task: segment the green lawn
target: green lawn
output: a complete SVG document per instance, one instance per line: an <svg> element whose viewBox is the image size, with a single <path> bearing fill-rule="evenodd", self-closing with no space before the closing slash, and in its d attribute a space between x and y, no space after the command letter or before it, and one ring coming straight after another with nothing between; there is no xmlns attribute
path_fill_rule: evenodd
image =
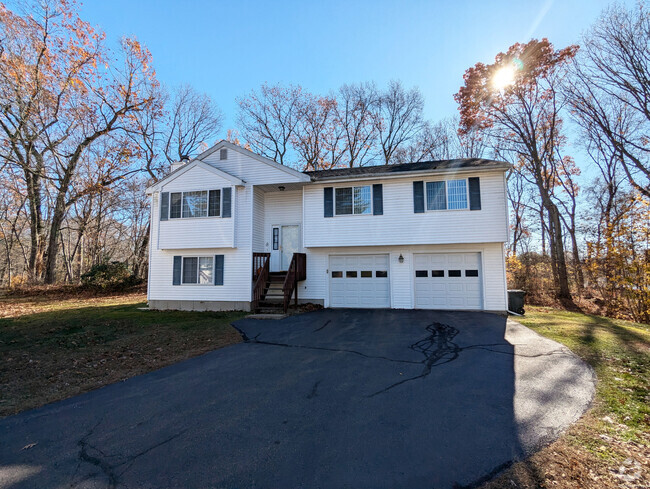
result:
<svg viewBox="0 0 650 489"><path fill-rule="evenodd" d="M583 488L646 487L639 484L650 479L650 326L636 323L542 307L529 307L525 316L512 318L542 335L564 344L593 367L598 378L596 397L590 411L559 440L524 462L516 465L494 481L485 485L486 488Z"/></svg>
<svg viewBox="0 0 650 489"><path fill-rule="evenodd" d="M11 414L70 396L168 365L205 352L241 341L239 334L230 324L246 314L240 312L218 313L209 312L147 311L138 309L146 306L141 295L133 296L84 299L2 299L0 305L6 311L12 311L11 317L0 318L0 416Z"/></svg>

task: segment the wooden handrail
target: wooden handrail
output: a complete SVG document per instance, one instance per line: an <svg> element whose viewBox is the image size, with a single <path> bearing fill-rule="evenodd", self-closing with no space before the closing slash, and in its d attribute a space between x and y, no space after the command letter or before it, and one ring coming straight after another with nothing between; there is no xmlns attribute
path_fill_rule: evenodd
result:
<svg viewBox="0 0 650 489"><path fill-rule="evenodd" d="M294 253L283 285L284 299L284 311L286 314L292 296L295 291L295 305L298 306L298 282L306 279L306 253Z"/></svg>
<svg viewBox="0 0 650 489"><path fill-rule="evenodd" d="M253 253L253 295L251 305L252 312L256 312L265 290L269 275L269 271L270 253Z"/></svg>

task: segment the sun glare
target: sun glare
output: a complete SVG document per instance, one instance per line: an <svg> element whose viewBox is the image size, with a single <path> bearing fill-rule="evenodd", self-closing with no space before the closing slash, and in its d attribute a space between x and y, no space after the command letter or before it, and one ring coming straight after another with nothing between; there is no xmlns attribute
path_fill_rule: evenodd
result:
<svg viewBox="0 0 650 489"><path fill-rule="evenodd" d="M500 90L504 89L514 83L516 70L514 66L510 65L506 65L495 72L492 79L492 84L495 89Z"/></svg>

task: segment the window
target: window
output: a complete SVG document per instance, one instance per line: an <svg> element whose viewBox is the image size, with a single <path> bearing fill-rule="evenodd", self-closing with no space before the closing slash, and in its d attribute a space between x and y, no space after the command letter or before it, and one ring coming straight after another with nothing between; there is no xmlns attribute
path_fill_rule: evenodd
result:
<svg viewBox="0 0 650 489"><path fill-rule="evenodd" d="M332 274L332 278L342 278L343 276L343 275L342 271L333 271Z"/></svg>
<svg viewBox="0 0 650 489"><path fill-rule="evenodd" d="M170 212L169 219L176 218L181 218L181 211L182 193L170 193Z"/></svg>
<svg viewBox="0 0 650 489"><path fill-rule="evenodd" d="M432 270L431 275L432 278L437 278L444 277L444 270Z"/></svg>
<svg viewBox="0 0 650 489"><path fill-rule="evenodd" d="M272 235L272 249L274 250L278 250L279 248L279 228L273 228Z"/></svg>
<svg viewBox="0 0 650 489"><path fill-rule="evenodd" d="M467 185L466 180L451 180L447 182L448 198L448 209L468 209L467 194Z"/></svg>
<svg viewBox="0 0 650 489"><path fill-rule="evenodd" d="M227 157L228 151L226 148L224 148L220 150L220 160L227 160L228 156Z"/></svg>
<svg viewBox="0 0 650 489"><path fill-rule="evenodd" d="M429 182L426 183L426 210L447 210L468 209L467 180L463 179L455 180Z"/></svg>
<svg viewBox="0 0 650 489"><path fill-rule="evenodd" d="M357 271L346 271L346 278L356 278L357 276Z"/></svg>
<svg viewBox="0 0 650 489"><path fill-rule="evenodd" d="M213 257L199 257L199 271L198 284L213 284Z"/></svg>
<svg viewBox="0 0 650 489"><path fill-rule="evenodd" d="M465 270L465 276L468 277L478 277L479 275L478 270L474 269L472 270Z"/></svg>
<svg viewBox="0 0 650 489"><path fill-rule="evenodd" d="M221 191L222 190L209 190L208 214L211 217L220 215Z"/></svg>
<svg viewBox="0 0 650 489"><path fill-rule="evenodd" d="M448 277L461 277L461 270L449 270L448 273Z"/></svg>
<svg viewBox="0 0 650 489"><path fill-rule="evenodd" d="M427 182L426 186L427 200L427 210L443 210L447 208L446 199L445 182L443 181L441 182Z"/></svg>
<svg viewBox="0 0 650 489"><path fill-rule="evenodd" d="M361 278L372 278L372 271L361 271L360 274Z"/></svg>
<svg viewBox="0 0 650 489"><path fill-rule="evenodd" d="M376 271L375 273L375 277L378 278L385 278L388 276L387 271Z"/></svg>
<svg viewBox="0 0 650 489"><path fill-rule="evenodd" d="M183 257L183 270L182 274L183 280L182 279L183 284L194 284L198 283L198 257Z"/></svg>
<svg viewBox="0 0 650 489"><path fill-rule="evenodd" d="M208 191L195 191L193 192L183 192L182 215L183 218L206 217L207 215Z"/></svg>
<svg viewBox="0 0 650 489"><path fill-rule="evenodd" d="M182 284L214 284L214 258L211 256L204 256L202 257L183 257L182 262Z"/></svg>
<svg viewBox="0 0 650 489"><path fill-rule="evenodd" d="M372 214L372 194L370 185L360 187L344 187L335 189L335 210L336 215L367 214Z"/></svg>
<svg viewBox="0 0 650 489"><path fill-rule="evenodd" d="M415 276L419 278L428 277L428 271L426 270L416 270L415 275Z"/></svg>
<svg viewBox="0 0 650 489"><path fill-rule="evenodd" d="M229 187L224 189L217 189L183 192L170 193L169 218L172 219L187 218L206 217L230 217L229 212L230 206L224 194L231 189Z"/></svg>

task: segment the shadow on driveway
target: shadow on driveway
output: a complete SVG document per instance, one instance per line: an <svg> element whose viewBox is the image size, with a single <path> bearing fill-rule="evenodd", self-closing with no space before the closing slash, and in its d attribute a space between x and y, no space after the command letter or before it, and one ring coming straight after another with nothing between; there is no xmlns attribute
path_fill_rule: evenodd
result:
<svg viewBox="0 0 650 489"><path fill-rule="evenodd" d="M548 412L553 420L556 408L574 407L578 417L585 408L561 393L572 381L584 382L584 370L544 377L542 370L562 368L562 357L575 358L552 342L536 348L543 340L525 328L507 323L504 317L484 313L378 310L322 310L277 321L244 319L235 324L247 341L152 373L0 421L0 487L261 488L453 488L473 486L559 433L562 423L539 430L534 420ZM525 376L529 386L517 384L516 374ZM549 385L537 386L535 378L539 376Z"/></svg>

